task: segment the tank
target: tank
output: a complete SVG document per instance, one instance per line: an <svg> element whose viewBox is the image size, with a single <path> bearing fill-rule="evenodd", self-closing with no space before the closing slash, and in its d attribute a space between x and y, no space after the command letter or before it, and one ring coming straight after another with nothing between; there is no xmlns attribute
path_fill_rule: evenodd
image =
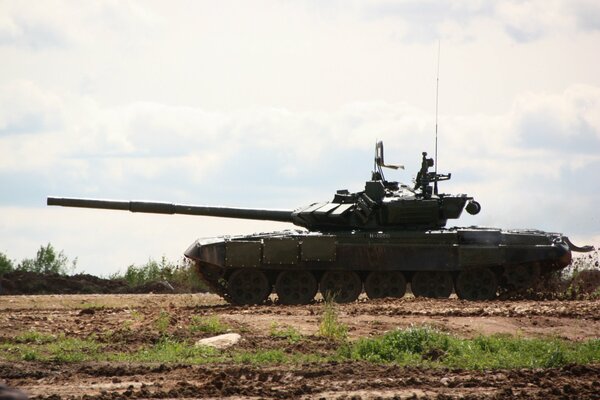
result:
<svg viewBox="0 0 600 400"><path fill-rule="evenodd" d="M404 297L408 286L416 297L447 298L455 291L458 298L468 300L490 300L502 293L532 288L544 276L571 264L572 251L584 252L593 250L592 246L576 247L565 235L534 230L507 230L479 227L463 227L445 228L448 220L459 218L464 210L471 214L480 213L481 206L474 198L464 194L455 195L438 193L438 183L450 179L451 175L430 171L435 162L423 151L420 168L412 185L385 180L383 168L399 169L403 166L385 164L383 142L377 142L371 178L360 193L338 190L331 201L312 204L292 210L270 210L204 206L138 201L120 201L48 197L47 204L52 205L163 214L179 214L288 222L305 229L298 229L239 236L228 236L196 240L183 254L194 262L199 275L212 291L234 304L262 304L274 291L280 304L306 304L312 302L319 291L323 297L342 303L355 301L363 291L370 299L388 297Z"/></svg>

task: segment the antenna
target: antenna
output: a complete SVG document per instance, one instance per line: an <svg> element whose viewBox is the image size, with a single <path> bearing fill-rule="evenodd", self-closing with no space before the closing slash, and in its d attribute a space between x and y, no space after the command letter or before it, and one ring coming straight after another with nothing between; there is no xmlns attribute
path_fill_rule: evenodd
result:
<svg viewBox="0 0 600 400"><path fill-rule="evenodd" d="M435 158L434 167L434 171L436 178L434 181L434 194L438 196L438 182L437 178L438 156L438 110L439 88L439 81L440 59L440 52L441 42L438 38L438 60L437 67L436 90L436 96L435 119L435 149L434 160Z"/></svg>

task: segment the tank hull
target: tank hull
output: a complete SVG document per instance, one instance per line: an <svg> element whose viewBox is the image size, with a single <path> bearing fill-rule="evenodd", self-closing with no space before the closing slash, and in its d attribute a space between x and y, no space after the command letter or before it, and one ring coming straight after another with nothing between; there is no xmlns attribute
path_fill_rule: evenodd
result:
<svg viewBox="0 0 600 400"><path fill-rule="evenodd" d="M483 228L455 228L429 231L368 232L339 232L328 234L293 231L198 240L187 249L185 255L196 262L198 272L212 289L232 303L261 303L273 290L284 303L301 304L312 301L317 291L338 301L353 301L363 289L369 297L401 297L409 285L414 295L429 297L448 297L453 291L461 298L472 300L490 299L504 291L523 289L533 286L541 275L563 268L572 261L569 247L560 234L532 231Z"/></svg>

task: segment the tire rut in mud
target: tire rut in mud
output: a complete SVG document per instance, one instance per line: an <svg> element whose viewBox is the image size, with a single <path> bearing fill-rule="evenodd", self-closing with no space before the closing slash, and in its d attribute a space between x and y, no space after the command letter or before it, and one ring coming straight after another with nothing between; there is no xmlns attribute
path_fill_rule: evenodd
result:
<svg viewBox="0 0 600 400"><path fill-rule="evenodd" d="M213 365L205 366L173 365L138 365L99 363L65 364L48 369L48 365L31 363L0 364L0 378L10 385L19 387L35 398L65 399L70 398L102 399L123 398L140 398L255 397L272 399L295 398L395 398L417 394L419 398L474 398L537 398L541 399L576 398L596 398L600 392L600 366L568 366L556 369L534 370L525 369L515 370L474 371L439 369L404 368L388 365L378 365L359 362L331 363L273 367ZM56 389L54 393L46 392L49 384Z"/></svg>

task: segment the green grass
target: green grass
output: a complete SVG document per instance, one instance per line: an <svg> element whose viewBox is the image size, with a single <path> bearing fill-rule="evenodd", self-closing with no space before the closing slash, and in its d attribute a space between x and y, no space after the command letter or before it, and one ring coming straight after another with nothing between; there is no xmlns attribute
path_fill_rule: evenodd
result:
<svg viewBox="0 0 600 400"><path fill-rule="evenodd" d="M105 307L102 305L92 302L85 302L81 304L80 307L83 310L92 310L96 311L103 310Z"/></svg>
<svg viewBox="0 0 600 400"><path fill-rule="evenodd" d="M555 338L524 338L506 335L481 336L470 339L459 338L429 327L412 327L407 329L393 331L378 337L338 342L337 349L325 354L305 353L291 353L278 349L257 348L250 351L236 348L222 351L204 346L196 346L192 341L163 336L157 343L144 346L127 352L108 351L110 345L96 341L95 337L84 339L72 338L61 335L50 335L33 331L25 332L0 345L0 361L72 362L93 361L151 362L197 364L208 363L230 363L273 364L360 360L380 364L393 364L403 366L410 366L458 368L473 370L485 369L552 368L572 364L585 364L600 363L600 338L580 342L573 342ZM281 330L275 327L273 331L288 339L295 336L295 330Z"/></svg>
<svg viewBox="0 0 600 400"><path fill-rule="evenodd" d="M279 326L276 322L272 322L270 329L270 335L271 337L288 339L286 340L292 344L296 343L302 340L302 336L299 331L295 328L290 326L283 327L279 327Z"/></svg>
<svg viewBox="0 0 600 400"><path fill-rule="evenodd" d="M121 279L125 280L130 287L136 287L155 282L166 281L172 284L176 289L180 291L193 293L198 292L207 292L207 287L200 278L193 263L185 258L175 262L169 260L164 256L158 261L149 258L147 263L138 266L133 264L127 267L126 272L112 274L107 278L115 280Z"/></svg>
<svg viewBox="0 0 600 400"><path fill-rule="evenodd" d="M339 321L337 307L333 298L327 298L324 303L322 314L320 318L319 329L319 335L323 336L323 337L338 341L346 341L348 334L348 327Z"/></svg>
<svg viewBox="0 0 600 400"><path fill-rule="evenodd" d="M221 334L226 332L230 330L230 326L224 323L216 316L208 316L204 317L200 316L193 316L190 324L189 329L191 333L195 333L200 332L212 334Z"/></svg>
<svg viewBox="0 0 600 400"><path fill-rule="evenodd" d="M170 324L171 317L169 313L163 310L161 310L158 317L157 318L154 323L157 330L161 336L162 336L166 335Z"/></svg>
<svg viewBox="0 0 600 400"><path fill-rule="evenodd" d="M13 339L15 343L29 343L40 344L53 342L57 340L56 336L51 334L43 333L33 330L28 331L18 335Z"/></svg>
<svg viewBox="0 0 600 400"><path fill-rule="evenodd" d="M192 343L184 341L179 341L167 338L164 338L154 345L148 346L131 353L119 353L110 355L109 358L113 361L140 362L182 363L197 364L211 361L215 362L223 360L218 350L204 346L196 346Z"/></svg>
<svg viewBox="0 0 600 400"><path fill-rule="evenodd" d="M355 360L363 360L378 363L393 363L401 365L441 366L452 368L477 369L502 368L542 368L559 367L570 363L587 364L600 361L600 339L593 339L582 343L565 341L556 338L542 339L530 339L504 335L480 336L473 339L461 339L428 327L414 327L403 330L397 330L377 338L362 339L339 350L342 357Z"/></svg>
<svg viewBox="0 0 600 400"><path fill-rule="evenodd" d="M95 361L102 358L102 346L93 338L85 339L67 338L63 335L57 336L42 334L31 331L20 335L15 338L13 343L5 343L0 346L0 359L12 361L22 360L27 361L64 362Z"/></svg>
<svg viewBox="0 0 600 400"><path fill-rule="evenodd" d="M258 349L254 351L235 350L229 351L222 351L206 346L197 346L192 343L170 339L164 339L152 346L148 346L133 353L121 353L112 355L108 358L113 361L140 362L183 363L193 364L216 363L231 362L235 363L256 364L262 365L267 364L296 363L325 361L324 358L316 355L296 353L289 354L277 349Z"/></svg>

